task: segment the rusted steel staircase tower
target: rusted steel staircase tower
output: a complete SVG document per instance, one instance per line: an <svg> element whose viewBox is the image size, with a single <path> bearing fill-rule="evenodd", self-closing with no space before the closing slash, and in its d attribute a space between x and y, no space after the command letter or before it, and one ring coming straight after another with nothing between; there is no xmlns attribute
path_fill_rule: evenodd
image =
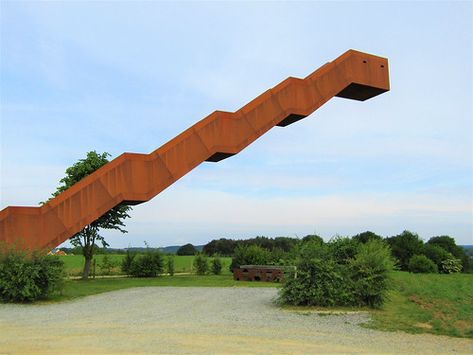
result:
<svg viewBox="0 0 473 355"><path fill-rule="evenodd" d="M115 206L121 203L138 204L151 199L204 161L217 162L238 153L274 126L287 126L309 115L334 96L364 101L389 90L388 60L384 58L352 50L348 50L332 62L327 63L304 79L290 77L265 92L235 112L215 111L159 148L149 154L124 153L45 204L39 207L24 207L10 206L0 211L0 242L16 243L26 248L35 249L51 248L60 244Z"/></svg>

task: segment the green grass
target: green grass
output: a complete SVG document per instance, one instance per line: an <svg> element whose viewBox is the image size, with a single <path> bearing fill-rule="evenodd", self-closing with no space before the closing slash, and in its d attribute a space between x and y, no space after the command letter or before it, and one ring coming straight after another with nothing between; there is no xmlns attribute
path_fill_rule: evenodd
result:
<svg viewBox="0 0 473 355"><path fill-rule="evenodd" d="M81 275L84 263L84 257L81 255L68 255L59 257L64 261L67 274L71 276L77 276ZM187 273L191 272L193 268L192 263L193 265L194 256L174 256L175 269L175 273ZM111 275L117 275L122 274L120 267L122 261L125 256L124 254L108 254L111 261L116 265L112 270ZM221 257L222 265L222 273L226 274L230 274L229 267L231 263L231 258L227 257ZM101 254L93 256L96 260L96 274L101 276L102 272L100 266L102 262L104 255Z"/></svg>
<svg viewBox="0 0 473 355"><path fill-rule="evenodd" d="M70 280L66 281L64 290L62 295L55 296L48 301L61 301L123 289L137 287L166 287L170 286L179 287L280 287L279 283L241 281L233 281L232 275L207 275L203 276L191 275L176 275L172 277L168 276L163 276L155 278L130 278L126 277L112 278L91 279L87 281L77 280Z"/></svg>
<svg viewBox="0 0 473 355"><path fill-rule="evenodd" d="M428 333L473 338L473 274L413 274L405 272L395 272L393 276L395 287L390 293L390 299L380 310L372 311L372 320L367 327L383 330L394 331L400 330L412 333Z"/></svg>

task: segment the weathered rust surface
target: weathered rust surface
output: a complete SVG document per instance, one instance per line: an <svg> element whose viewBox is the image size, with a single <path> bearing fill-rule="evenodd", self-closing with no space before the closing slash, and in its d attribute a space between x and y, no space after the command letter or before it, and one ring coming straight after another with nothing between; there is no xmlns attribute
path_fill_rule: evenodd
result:
<svg viewBox="0 0 473 355"><path fill-rule="evenodd" d="M262 94L235 112L215 111L150 154L124 153L42 206L38 207L21 207L11 206L0 211L0 241L32 249L52 248L60 244L121 202L136 204L148 201L204 161L216 162L236 154L274 126L287 126L309 115L334 96L363 101L389 90L388 60L384 58L350 50L326 64L303 79L290 77Z"/></svg>

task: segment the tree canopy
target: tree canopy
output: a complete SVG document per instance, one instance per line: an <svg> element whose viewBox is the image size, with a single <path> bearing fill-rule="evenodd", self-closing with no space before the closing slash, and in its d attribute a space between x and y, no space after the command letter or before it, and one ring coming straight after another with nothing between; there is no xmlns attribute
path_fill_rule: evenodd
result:
<svg viewBox="0 0 473 355"><path fill-rule="evenodd" d="M101 243L103 247L107 247L108 245L103 236L99 234L99 229L111 229L118 230L123 233L128 232L124 229L125 225L123 220L130 217L128 213L132 208L123 204L119 204L91 223L70 238L70 243L76 247L80 247L85 258L85 263L82 278L87 279L89 274L90 266L94 251L97 242ZM65 171L65 176L60 181L60 185L52 195L55 197L109 162L108 158L110 154L106 152L100 154L95 151L91 151L86 154L86 158L80 160Z"/></svg>
<svg viewBox="0 0 473 355"><path fill-rule="evenodd" d="M177 250L176 254L180 256L187 255L193 255L197 254L197 250L195 248L192 244L189 243L182 246Z"/></svg>

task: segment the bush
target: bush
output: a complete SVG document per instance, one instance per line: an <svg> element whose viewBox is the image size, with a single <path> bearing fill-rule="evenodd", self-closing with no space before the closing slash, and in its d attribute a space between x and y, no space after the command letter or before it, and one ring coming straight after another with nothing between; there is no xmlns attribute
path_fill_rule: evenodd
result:
<svg viewBox="0 0 473 355"><path fill-rule="evenodd" d="M442 272L447 274L460 272L462 269L462 265L460 259L450 258L443 261L442 260L441 270Z"/></svg>
<svg viewBox="0 0 473 355"><path fill-rule="evenodd" d="M362 306L366 305L370 307L380 307L386 299L387 293L391 286L391 280L390 276L394 267L394 263L389 246L383 241L378 239L372 239L360 245L357 253L354 258L350 261L349 266L353 288L355 303L354 305Z"/></svg>
<svg viewBox="0 0 473 355"><path fill-rule="evenodd" d="M160 253L156 251L152 252L148 252L142 255L139 255L133 259L129 272L130 275L136 277L154 277L158 276L163 273L163 268L164 264L163 259Z"/></svg>
<svg viewBox="0 0 473 355"><path fill-rule="evenodd" d="M44 299L54 294L62 292L65 273L64 268L64 264L58 257L36 253L30 255L21 251L12 249L1 252L0 256L0 299L4 302L32 302L39 299Z"/></svg>
<svg viewBox="0 0 473 355"><path fill-rule="evenodd" d="M221 274L222 268L222 263L220 258L219 257L215 257L212 261L211 268L212 273L216 275L217 275Z"/></svg>
<svg viewBox="0 0 473 355"><path fill-rule="evenodd" d="M345 237L338 236L332 239L328 244L331 251L331 255L335 258L336 263L346 264L350 262L354 258L358 251L359 244L356 240Z"/></svg>
<svg viewBox="0 0 473 355"><path fill-rule="evenodd" d="M300 306L347 306L353 304L353 295L351 291L350 282L346 268L346 266L337 264L333 260L329 260L318 258L301 260L297 267L297 278L291 278L287 280L280 292L279 297L279 301L284 304L288 304Z"/></svg>
<svg viewBox="0 0 473 355"><path fill-rule="evenodd" d="M208 271L209 267L207 257L206 257L202 254L198 254L194 259L193 263L195 270L196 274L201 275L205 275Z"/></svg>
<svg viewBox="0 0 473 355"><path fill-rule="evenodd" d="M133 261L136 255L137 254L133 253L128 249L127 248L125 258L122 260L121 269L125 274L130 275L131 275L131 269Z"/></svg>
<svg viewBox="0 0 473 355"><path fill-rule="evenodd" d="M175 275L174 274L175 268L174 261L174 257L173 255L169 255L167 258L167 264L166 262L167 269L167 273L171 276Z"/></svg>
<svg viewBox="0 0 473 355"><path fill-rule="evenodd" d="M447 236L436 236L438 237L433 237L429 239L428 244L438 246L448 252L452 254L455 259L459 259L462 265L462 272L468 272L472 271L473 263L471 258L470 258L463 247L457 246L455 241L453 237Z"/></svg>
<svg viewBox="0 0 473 355"><path fill-rule="evenodd" d="M453 255L441 247L437 245L426 243L423 248L422 253L424 255L431 260L436 264L438 270L441 270L442 266L442 262L445 260L453 258Z"/></svg>
<svg viewBox="0 0 473 355"><path fill-rule="evenodd" d="M389 247L383 241L371 240L358 246L356 254L349 258L341 258L339 253L335 253L336 249L328 244L322 245L318 243L308 243L302 248L297 266L297 278L289 278L283 286L279 295L279 302L285 304L311 306L363 306L378 307L382 305L386 298L386 294L391 285L389 276L394 264ZM343 245L351 245L344 240Z"/></svg>
<svg viewBox="0 0 473 355"><path fill-rule="evenodd" d="M116 263L112 261L108 254L105 254L102 259L102 261L100 265L99 264L102 274L104 275L108 275L110 274L112 269L116 266Z"/></svg>
<svg viewBox="0 0 473 355"><path fill-rule="evenodd" d="M415 255L410 259L409 264L409 271L415 273L437 273L438 271L437 265L431 260L424 255Z"/></svg>

